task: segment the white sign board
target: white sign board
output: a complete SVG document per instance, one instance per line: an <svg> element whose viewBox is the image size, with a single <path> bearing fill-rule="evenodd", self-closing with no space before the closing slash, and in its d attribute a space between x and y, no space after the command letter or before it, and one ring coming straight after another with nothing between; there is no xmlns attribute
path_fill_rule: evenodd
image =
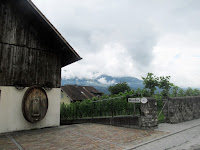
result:
<svg viewBox="0 0 200 150"><path fill-rule="evenodd" d="M143 97L144 98L128 98L128 102L135 103L143 103L144 104L148 102L147 98Z"/></svg>
<svg viewBox="0 0 200 150"><path fill-rule="evenodd" d="M141 102L141 98L128 98L128 102L136 103L140 103Z"/></svg>
<svg viewBox="0 0 200 150"><path fill-rule="evenodd" d="M143 97L142 99L141 97L141 103L145 104L146 103L148 102L147 98Z"/></svg>

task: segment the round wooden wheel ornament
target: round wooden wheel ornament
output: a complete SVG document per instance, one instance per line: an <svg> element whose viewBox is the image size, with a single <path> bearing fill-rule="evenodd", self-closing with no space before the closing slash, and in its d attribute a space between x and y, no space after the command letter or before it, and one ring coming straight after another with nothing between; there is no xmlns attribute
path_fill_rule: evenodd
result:
<svg viewBox="0 0 200 150"><path fill-rule="evenodd" d="M22 110L24 118L28 121L32 123L38 122L42 120L45 116L47 112L48 108L48 98L46 93L44 89L38 86L34 86L27 89L27 90L24 95L22 103Z"/></svg>

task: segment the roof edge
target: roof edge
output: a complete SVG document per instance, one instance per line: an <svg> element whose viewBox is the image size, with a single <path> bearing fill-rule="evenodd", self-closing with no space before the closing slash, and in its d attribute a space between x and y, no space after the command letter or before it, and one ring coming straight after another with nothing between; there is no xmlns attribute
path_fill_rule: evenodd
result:
<svg viewBox="0 0 200 150"><path fill-rule="evenodd" d="M78 60L77 61L82 59L79 55L72 47L65 39L59 32L51 23L43 14L36 6L31 0L27 0L27 1L32 7L40 16L49 26L57 35L67 46L74 54L77 58Z"/></svg>

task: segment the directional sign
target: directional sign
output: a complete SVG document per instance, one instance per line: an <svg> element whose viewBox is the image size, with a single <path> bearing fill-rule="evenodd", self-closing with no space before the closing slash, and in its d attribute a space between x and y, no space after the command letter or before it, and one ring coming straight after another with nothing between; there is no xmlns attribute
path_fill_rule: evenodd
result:
<svg viewBox="0 0 200 150"><path fill-rule="evenodd" d="M147 98L143 97L144 98L128 98L128 102L135 103L143 103L144 104L148 102Z"/></svg>
<svg viewBox="0 0 200 150"><path fill-rule="evenodd" d="M128 98L128 102L135 103L140 103L141 102L141 98Z"/></svg>

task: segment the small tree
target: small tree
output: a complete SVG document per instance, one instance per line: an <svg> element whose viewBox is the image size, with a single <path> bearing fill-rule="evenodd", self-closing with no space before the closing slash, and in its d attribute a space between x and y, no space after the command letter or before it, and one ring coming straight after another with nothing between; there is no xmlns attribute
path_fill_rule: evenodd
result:
<svg viewBox="0 0 200 150"><path fill-rule="evenodd" d="M179 89L178 96L181 97L185 96L185 91L183 89Z"/></svg>
<svg viewBox="0 0 200 150"><path fill-rule="evenodd" d="M122 82L118 83L116 85L112 86L111 85L108 89L111 94L117 94L121 92L125 93L123 92L128 91L130 91L131 90L129 86L126 82Z"/></svg>
<svg viewBox="0 0 200 150"><path fill-rule="evenodd" d="M156 88L159 84L159 78L154 75L152 74L154 73L148 73L148 74L146 78L142 77L143 81L143 85L144 84L146 89L149 91L151 96L155 94L154 93L156 89Z"/></svg>
<svg viewBox="0 0 200 150"><path fill-rule="evenodd" d="M163 97L164 96L168 96L169 94L169 92L171 88L173 85L173 84L169 82L170 78L170 76L165 76L167 77L161 76L160 79L159 84L159 88L163 89L161 93Z"/></svg>
<svg viewBox="0 0 200 150"><path fill-rule="evenodd" d="M178 88L178 86L173 86L172 92L172 96L175 97L179 96L178 95L179 86Z"/></svg>
<svg viewBox="0 0 200 150"><path fill-rule="evenodd" d="M185 95L188 96L193 96L194 95L192 87L191 89L189 86L185 92Z"/></svg>
<svg viewBox="0 0 200 150"><path fill-rule="evenodd" d="M196 89L194 89L193 92L193 96L200 96L200 90Z"/></svg>

